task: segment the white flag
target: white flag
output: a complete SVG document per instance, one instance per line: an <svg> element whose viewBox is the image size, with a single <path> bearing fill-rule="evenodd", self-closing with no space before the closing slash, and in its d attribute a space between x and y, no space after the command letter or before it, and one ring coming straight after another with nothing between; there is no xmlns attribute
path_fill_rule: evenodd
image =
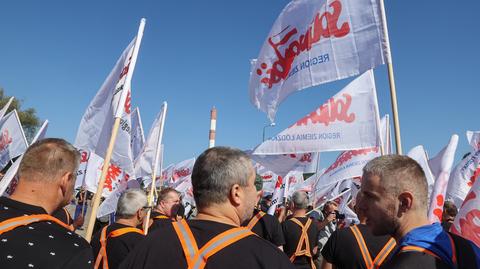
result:
<svg viewBox="0 0 480 269"><path fill-rule="evenodd" d="M273 216L275 213L276 209L279 204L283 203L284 199L285 191L285 183L283 177L277 175L277 179L272 198L271 204L267 212L268 214Z"/></svg>
<svg viewBox="0 0 480 269"><path fill-rule="evenodd" d="M357 75L377 66L385 63L387 55L383 48L386 41L383 35L381 14L379 5L377 0L297 0L289 3L283 10L274 24L261 50L257 60L252 60L249 88L251 102L259 109L266 112L272 123L279 105L290 93L320 84Z"/></svg>
<svg viewBox="0 0 480 269"><path fill-rule="evenodd" d="M7 111L14 98L15 97L10 97L10 98L3 108L0 111L0 121L3 118Z"/></svg>
<svg viewBox="0 0 480 269"><path fill-rule="evenodd" d="M366 72L354 80L324 104L277 135L270 138L261 144L255 149L253 154L272 154L301 153L344 150L358 149L378 146L378 140L379 127L378 108L373 73L371 70Z"/></svg>
<svg viewBox="0 0 480 269"><path fill-rule="evenodd" d="M129 91L130 85L118 85L125 81L125 69L128 73L134 70L129 70L128 66L130 62L129 59L132 57L135 40L135 38L124 51L113 69L85 112L80 124L75 142L75 146L80 149L87 150L104 159L109 142L114 121L115 107L113 103L114 94L118 86L119 88L129 87L125 90ZM131 140L130 135L131 128L130 103L128 100L123 107L123 114L112 156L112 162L116 163L133 175L133 156L130 144Z"/></svg>
<svg viewBox="0 0 480 269"><path fill-rule="evenodd" d="M10 167L7 171L4 176L0 181L0 196L4 195L4 193L11 195L15 189L17 182L16 176L18 171L19 166L23 158L23 153ZM35 136L32 140L32 144L39 140L43 139L45 137L48 126L48 120L45 120Z"/></svg>
<svg viewBox="0 0 480 269"><path fill-rule="evenodd" d="M478 178L480 174L480 149L478 149L460 161L455 168L451 172L446 195L446 200L452 200L459 209L465 198L472 187Z"/></svg>
<svg viewBox="0 0 480 269"><path fill-rule="evenodd" d="M191 175L193 170L193 167L195 162L195 158L191 158L174 165L171 172L171 176L169 180L165 184L170 187L176 188L177 186L183 182L191 179Z"/></svg>
<svg viewBox="0 0 480 269"><path fill-rule="evenodd" d="M318 153L311 153L291 154L269 155L253 155L251 150L247 150L246 153L249 154L250 158L255 162L266 168L268 170L274 173L283 177L287 175L291 171L297 171L307 173L315 172L316 166L318 161L319 155Z"/></svg>
<svg viewBox="0 0 480 269"><path fill-rule="evenodd" d="M145 137L139 109L137 106L133 111L131 117L132 130L131 133L131 141L132 155L134 160L137 159L137 158L141 151L145 142Z"/></svg>
<svg viewBox="0 0 480 269"><path fill-rule="evenodd" d="M429 160L429 165L432 172L435 178L435 181L431 196L430 197L430 204L428 214L429 219L431 223L437 222L441 222L442 219L443 209L448 182L455 155L455 153L458 143L458 135L454 134L451 138L448 145L443 149L433 158Z"/></svg>
<svg viewBox="0 0 480 269"><path fill-rule="evenodd" d="M468 140L470 145L472 146L474 150L479 150L480 148L480 131L468 131L466 132L467 140Z"/></svg>
<svg viewBox="0 0 480 269"><path fill-rule="evenodd" d="M161 142L163 134L163 128L165 120L167 109L167 104L168 103L164 102L160 111L154 121L151 128L146 141L139 155L134 164L136 178L141 177L145 180L146 178L150 178L149 182L151 182L153 171L153 166L157 167L156 175L161 176L161 165L159 165L160 159L160 150Z"/></svg>
<svg viewBox="0 0 480 269"><path fill-rule="evenodd" d="M16 110L14 110L9 113L3 117L0 121L0 170L4 168L13 158L18 156L24 153L28 146L28 143L24 134L18 115Z"/></svg>
<svg viewBox="0 0 480 269"><path fill-rule="evenodd" d="M429 199L432 192L435 180L435 178L431 171L430 167L428 163L427 156L423 147L423 146L420 145L413 148L409 151L407 155L411 158L415 160L422 168L425 174L427 180L428 190L428 195Z"/></svg>
<svg viewBox="0 0 480 269"><path fill-rule="evenodd" d="M480 181L477 179L465 199L457 215L451 228L451 232L452 232L472 241L480 248Z"/></svg>
<svg viewBox="0 0 480 269"><path fill-rule="evenodd" d="M263 167L261 167L257 169L257 173L261 176L263 182L263 186L262 191L263 189L264 194L272 194L274 191L278 175L277 175L271 171Z"/></svg>

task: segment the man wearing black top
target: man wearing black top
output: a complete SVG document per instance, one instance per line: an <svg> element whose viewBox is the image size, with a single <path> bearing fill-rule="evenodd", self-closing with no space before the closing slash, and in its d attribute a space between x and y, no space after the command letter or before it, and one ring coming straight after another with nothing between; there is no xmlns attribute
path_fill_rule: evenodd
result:
<svg viewBox="0 0 480 269"><path fill-rule="evenodd" d="M102 263L107 262L108 268L113 269L118 268L120 264L130 251L132 251L136 245L140 243L145 237L142 230L136 228L143 220L147 203L147 198L144 192L139 189L127 189L119 198L115 214L116 222L111 225L105 227L94 235L91 244L93 249L94 257L96 257L95 264L95 268L104 268Z"/></svg>
<svg viewBox="0 0 480 269"><path fill-rule="evenodd" d="M156 207L153 210L151 217L153 222L149 229L150 232L156 229L164 227L170 225L173 220L174 216L172 210L174 208L179 205L180 201L180 194L174 189L169 187L161 190L159 194Z"/></svg>
<svg viewBox="0 0 480 269"><path fill-rule="evenodd" d="M394 155L385 155L374 159L367 163L363 169L362 184L360 192L361 196L357 206L365 213L368 226L374 235L390 235L395 238L398 246L392 258L384 263L381 268L397 269L401 268L418 269L441 268L479 268L480 262L480 249L468 240L444 231L439 223L430 224L427 215L427 184L425 175L420 165L412 159L406 156Z"/></svg>
<svg viewBox="0 0 480 269"><path fill-rule="evenodd" d="M181 269L190 266L203 266L202 262L206 262L205 268L210 269L220 268L224 269L293 268L287 257L276 247L255 235L246 228L239 227L241 223L251 217L254 206L258 200L254 184L255 174L251 161L245 153L239 150L225 147L215 147L209 149L200 155L196 161L193 169L192 178L193 192L198 211L196 219L187 221L183 220L149 234L145 242L128 255L121 268L150 268Z"/></svg>
<svg viewBox="0 0 480 269"><path fill-rule="evenodd" d="M284 251L296 268L315 269L314 260L317 253L317 241L318 231L317 226L314 220L306 216L308 204L308 196L306 192L298 191L293 194L289 205L293 212L292 216L282 223L282 228L286 242L284 246Z"/></svg>
<svg viewBox="0 0 480 269"><path fill-rule="evenodd" d="M0 265L1 269L19 268L93 268L93 259L91 249L86 241L71 231L67 225L50 215L56 210L66 205L72 198L77 169L80 157L76 149L63 139L50 138L38 141L30 146L24 154L18 171L19 181L14 193L8 198L0 197ZM15 221L18 225L6 230L5 221Z"/></svg>
<svg viewBox="0 0 480 269"><path fill-rule="evenodd" d="M355 211L361 224L338 230L332 233L321 252L323 258L322 269L329 269L333 268L340 269L370 269L373 265L377 266L381 265L384 261L389 259L396 244L394 239L389 236L374 236L367 227L365 214L355 206ZM357 200L361 197L359 193Z"/></svg>
<svg viewBox="0 0 480 269"><path fill-rule="evenodd" d="M253 232L262 238L270 242L282 250L285 243L281 226L277 218L273 216L269 215L262 211L254 208L253 217L249 220L246 221L241 225L248 228ZM256 175L255 184L256 189L258 197L262 196L263 179L258 175Z"/></svg>

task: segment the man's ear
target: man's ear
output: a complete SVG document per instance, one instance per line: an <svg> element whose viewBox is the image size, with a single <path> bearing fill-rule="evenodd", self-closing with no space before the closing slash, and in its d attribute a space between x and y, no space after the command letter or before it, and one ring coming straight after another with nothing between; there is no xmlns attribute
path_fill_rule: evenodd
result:
<svg viewBox="0 0 480 269"><path fill-rule="evenodd" d="M398 196L399 207L398 214L402 214L408 212L413 206L414 198L412 193L407 191L400 194Z"/></svg>
<svg viewBox="0 0 480 269"><path fill-rule="evenodd" d="M242 202L243 190L239 184L235 184L231 187L230 192L230 201L231 201L233 205L237 206L241 204Z"/></svg>
<svg viewBox="0 0 480 269"><path fill-rule="evenodd" d="M68 192L68 188L69 188L72 186L70 182L72 181L70 180L74 180L74 176L73 176L72 172L66 172L61 176L60 181L60 186L62 193L63 197Z"/></svg>

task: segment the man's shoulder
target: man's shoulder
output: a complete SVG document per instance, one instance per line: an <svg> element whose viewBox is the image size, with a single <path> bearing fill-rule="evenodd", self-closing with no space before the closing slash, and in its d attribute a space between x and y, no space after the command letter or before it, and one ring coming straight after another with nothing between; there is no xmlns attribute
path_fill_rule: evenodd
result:
<svg viewBox="0 0 480 269"><path fill-rule="evenodd" d="M439 259L431 255L421 252L411 251L413 252L400 252L395 255L389 260L384 263L380 268L385 269L420 269L429 268L442 269L446 269L450 268L448 265Z"/></svg>

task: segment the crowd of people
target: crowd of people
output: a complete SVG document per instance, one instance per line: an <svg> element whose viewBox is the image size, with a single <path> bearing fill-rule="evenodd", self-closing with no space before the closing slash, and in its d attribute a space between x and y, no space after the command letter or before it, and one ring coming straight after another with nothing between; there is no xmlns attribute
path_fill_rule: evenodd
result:
<svg viewBox="0 0 480 269"><path fill-rule="evenodd" d="M358 224L342 227L342 215L338 213L338 203L328 200L319 211L310 210L311 203L307 192L297 191L275 217L266 213L271 197L265 196L263 200L262 179L256 174L251 160L243 151L226 147L214 147L203 152L196 160L191 177L196 208L196 217L186 217L180 194L174 188L164 188L159 193L154 207L149 206L145 192L140 189L129 189L122 193L118 201L114 222L98 228L90 243L73 231L82 224L74 221L64 209L73 197L75 179L80 157L76 149L63 139L47 138L32 144L24 154L18 173L18 185L10 197L0 197L0 268L203 268L303 268L307 269L354 268L480 268L480 249L472 242L447 231L457 211L452 204L445 204L444 222L431 224L427 217L427 184L422 167L411 158L399 155L386 155L373 159L364 167L360 191L351 204L359 220ZM151 211L150 218L146 221L147 211Z"/></svg>

